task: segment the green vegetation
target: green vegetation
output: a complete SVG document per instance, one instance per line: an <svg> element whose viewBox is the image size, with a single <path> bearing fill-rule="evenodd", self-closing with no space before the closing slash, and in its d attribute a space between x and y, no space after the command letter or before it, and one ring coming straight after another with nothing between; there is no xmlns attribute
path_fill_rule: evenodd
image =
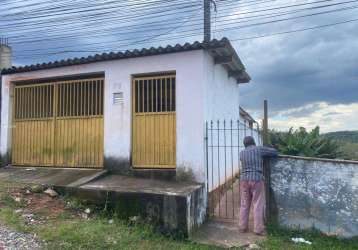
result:
<svg viewBox="0 0 358 250"><path fill-rule="evenodd" d="M324 134L323 136L331 139L337 141L339 148L342 153L342 157L343 159L352 160L358 160L358 131L336 131L338 132L333 132Z"/></svg>
<svg viewBox="0 0 358 250"><path fill-rule="evenodd" d="M39 238L46 241L45 249L133 249L158 250L162 249L181 250L211 250L220 248L197 244L187 240L174 238L160 234L150 225L139 222L132 222L119 219L115 214L111 214L98 208L91 207L92 214L87 218L83 218L79 213L89 207L78 199L68 198L52 199L41 193L34 193L21 196L21 200L15 200L14 197L20 197L19 194L24 191L19 184L0 182L0 222L19 231L37 234ZM357 249L358 244L358 240L341 240L335 237L329 237L318 232L314 231L308 231L290 230L269 226L267 239L260 243L256 243L263 249L271 250L302 249L330 249L334 250L347 249ZM29 224L23 216L17 211L20 209L24 210L24 213L33 213L35 220L40 220L44 223ZM294 244L290 238L301 237L312 242L312 245L300 244ZM35 204L28 205L28 199L40 201L37 209ZM67 204L63 208L61 204Z"/></svg>
<svg viewBox="0 0 358 250"><path fill-rule="evenodd" d="M335 159L336 158L350 160L358 160L358 131L342 131L332 132L324 134L320 134L318 127L309 132L304 128L301 127L295 131L292 127L288 132L270 131L270 135L271 143L277 147L281 154L312 157L327 158Z"/></svg>
<svg viewBox="0 0 358 250"><path fill-rule="evenodd" d="M271 143L276 146L281 154L290 155L311 157L328 158L332 159L339 158L342 154L336 141L326 137L320 135L319 127L314 128L310 133L305 128L301 127L294 131L292 127L288 132L281 132L271 131L270 135Z"/></svg>
<svg viewBox="0 0 358 250"><path fill-rule="evenodd" d="M116 214L111 214L106 211L95 209L91 206L91 213L88 218L84 218L81 214L88 206L83 204L77 199L69 198L65 200L52 199L43 194L30 194L22 195L20 199L33 200L40 199L41 196L48 199L48 203L39 202L38 208L33 209L37 204L31 204L29 208L26 203L16 201L14 197L20 197L20 193L25 191L18 184L0 182L0 223L22 232L33 233L37 235L41 239L46 241L45 249L130 249L161 250L159 249L207 250L220 249L218 248L194 243L188 240L180 239L175 239L169 236L165 236L156 231L152 226L141 222L132 222L120 219ZM42 221L44 223L30 223L16 210L23 209L23 213L33 213L35 220ZM52 206L56 200L58 204L57 206ZM67 204L61 208L60 204Z"/></svg>
<svg viewBox="0 0 358 250"><path fill-rule="evenodd" d="M309 250L313 249L320 250L349 250L358 249L358 239L343 240L336 237L324 235L317 231L313 230L304 231L300 230L290 230L274 226L269 226L268 229L269 235L266 241L260 244L263 249L272 250L285 250L289 249L296 250ZM302 243L298 244L292 242L292 238L303 238L308 241L312 242L312 245Z"/></svg>
<svg viewBox="0 0 358 250"><path fill-rule="evenodd" d="M358 143L342 142L340 141L338 142L340 150L342 153L342 158L348 160L358 160Z"/></svg>
<svg viewBox="0 0 358 250"><path fill-rule="evenodd" d="M357 143L358 143L358 131L335 131L337 132L332 132L324 134L325 137L335 140L344 142Z"/></svg>

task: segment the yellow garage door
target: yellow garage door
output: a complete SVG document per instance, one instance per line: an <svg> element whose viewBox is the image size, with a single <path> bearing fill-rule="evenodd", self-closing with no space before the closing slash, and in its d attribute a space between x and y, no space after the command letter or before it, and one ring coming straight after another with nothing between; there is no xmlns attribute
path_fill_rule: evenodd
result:
<svg viewBox="0 0 358 250"><path fill-rule="evenodd" d="M14 91L14 102L12 144L12 165L37 166L101 168L103 164L103 92L104 78L94 78L92 79L86 79L27 85L16 85Z"/></svg>
<svg viewBox="0 0 358 250"><path fill-rule="evenodd" d="M140 77L133 78L133 89L132 93L133 97L133 119L132 152L133 166L136 168L175 168L176 164L176 104L175 106L176 88L175 75L166 75L162 76Z"/></svg>

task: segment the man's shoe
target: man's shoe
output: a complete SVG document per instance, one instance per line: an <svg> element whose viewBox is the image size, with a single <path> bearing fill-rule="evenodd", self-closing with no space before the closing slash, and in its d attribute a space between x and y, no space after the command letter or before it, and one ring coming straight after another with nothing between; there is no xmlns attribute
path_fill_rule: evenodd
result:
<svg viewBox="0 0 358 250"><path fill-rule="evenodd" d="M248 229L239 229L239 233L247 233L248 231Z"/></svg>
<svg viewBox="0 0 358 250"><path fill-rule="evenodd" d="M255 235L261 236L265 236L268 234L264 231L262 232L254 232Z"/></svg>

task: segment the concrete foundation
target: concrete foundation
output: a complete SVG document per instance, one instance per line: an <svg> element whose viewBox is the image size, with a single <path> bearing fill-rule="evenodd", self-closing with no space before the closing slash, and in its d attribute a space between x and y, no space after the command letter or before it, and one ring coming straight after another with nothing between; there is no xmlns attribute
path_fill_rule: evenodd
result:
<svg viewBox="0 0 358 250"><path fill-rule="evenodd" d="M71 194L87 201L99 204L106 204L115 210L118 215L124 218L132 216L139 216L158 226L164 232L186 237L191 235L194 230L204 223L206 216L206 190L204 185L190 182L165 181L120 175L109 174L104 170L69 169L41 168L8 167L6 168L0 168L0 181L2 180L49 185L52 186L61 193Z"/></svg>
<svg viewBox="0 0 358 250"><path fill-rule="evenodd" d="M198 227L205 221L206 213L206 190L202 184L176 182L174 181L170 182L151 179L147 179L117 175L109 175L75 189L71 188L66 190L84 199L88 199L97 202L106 202L115 207L116 211L124 217L135 216L140 216L148 220L157 225L164 232L187 237Z"/></svg>

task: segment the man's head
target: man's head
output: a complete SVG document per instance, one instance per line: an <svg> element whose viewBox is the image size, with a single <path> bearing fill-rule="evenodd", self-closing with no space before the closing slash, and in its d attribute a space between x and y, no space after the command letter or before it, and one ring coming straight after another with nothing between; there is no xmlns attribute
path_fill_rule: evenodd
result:
<svg viewBox="0 0 358 250"><path fill-rule="evenodd" d="M243 143L245 147L246 148L250 146L255 146L256 144L254 138L251 136L246 136L243 141Z"/></svg>

